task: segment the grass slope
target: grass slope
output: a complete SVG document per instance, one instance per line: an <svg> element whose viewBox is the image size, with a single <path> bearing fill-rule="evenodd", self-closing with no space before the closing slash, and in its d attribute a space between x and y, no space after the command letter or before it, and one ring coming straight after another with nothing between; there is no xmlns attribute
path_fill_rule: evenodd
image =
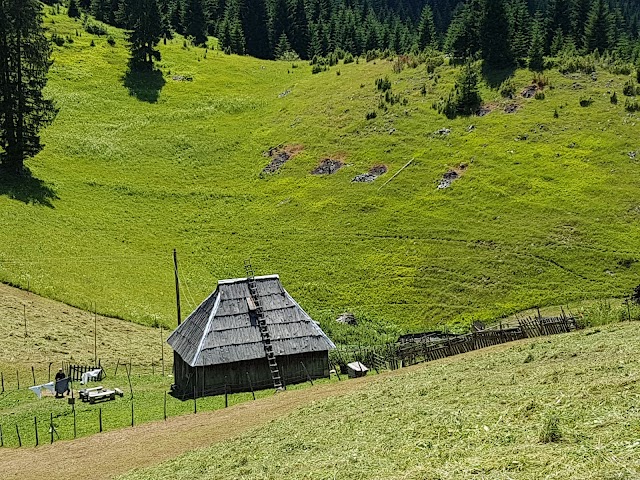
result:
<svg viewBox="0 0 640 480"><path fill-rule="evenodd" d="M636 196L640 168L627 154L637 149L637 117L610 103L608 91L621 91L626 78L599 72L596 82L589 77L569 78L550 71L545 101L518 99L521 108L514 114L505 114L497 91L483 88L483 98L499 107L485 117L448 120L431 109L431 103L451 88L456 69L442 65L432 79L423 66L394 74L388 61L342 65L314 76L306 63L270 62L184 47L181 38L161 47L163 75L141 81L126 74L127 55L122 32L111 28L116 46L82 31L82 26L63 15L46 15L46 27L75 41L55 49L49 91L61 108L57 121L44 134L45 150L28 164L36 178L26 190L0 180L0 280L79 306L95 301L101 313L149 324L175 325L171 248L179 249L186 311L212 290L217 279L244 276L243 260L250 257L258 273L279 273L287 290L339 341L350 333L331 324L336 315L347 310L370 322L372 330L396 334L398 329L422 329L439 323L491 318L538 305L557 305L573 300L622 296L637 283L640 204ZM259 178L267 160L262 153L278 144L301 145L305 148L277 174ZM365 113L376 110L380 99L373 82L388 74L395 92L408 100L367 121ZM312 176L309 172L325 157L342 158L347 165L331 176ZM351 184L351 178L382 162L390 171L372 184ZM435 189L444 172L463 163L470 167L447 191ZM517 71L514 82L522 89L532 81L529 71ZM382 190L380 186L413 157L415 161ZM589 108L579 106L581 96L595 100ZM449 136L432 135L443 126L452 130ZM175 81L174 76L192 77L194 81Z"/></svg>
<svg viewBox="0 0 640 480"><path fill-rule="evenodd" d="M640 475L639 359L634 348L640 338L637 323L615 325L493 348L377 377L352 393L316 402L237 439L183 455L159 466L125 475L126 480L165 478L240 479L453 479L466 478L493 479L634 479Z"/></svg>
<svg viewBox="0 0 640 480"><path fill-rule="evenodd" d="M72 407L65 400L56 399L47 392L40 400L27 388L33 385L33 374L37 384L45 383L54 376L63 361L93 366L94 352L94 319L91 313L0 284L0 369L4 382L5 392L0 394L0 423L5 447L17 447L19 442L14 427L19 426L23 446L33 446L35 442L34 417L37 418L41 444L49 442L49 421L52 414L56 429L62 440L74 439ZM119 387L127 394L115 401L92 405L80 402L76 404L77 427L76 436L81 437L99 433L98 411L102 408L103 432L131 426L131 401L129 385L125 368L122 364L116 369L117 361L132 364L131 387L134 393L134 417L135 425L163 419L165 395L173 382L172 375L173 352L168 345L164 344L165 376L162 376L161 330L98 315L97 322L98 355L107 375L99 384L107 388ZM167 395L167 415L171 417L194 412L193 402L179 400ZM224 395L197 399L197 410L201 412L225 408ZM252 400L252 393L240 393L228 396L229 406ZM273 388L255 392L258 398L273 396ZM287 387L291 390L304 389L306 384ZM336 382L336 379L322 379L319 384ZM27 337L24 328L25 312L27 319ZM82 387L77 382L74 386L76 390ZM18 390L18 376L21 384Z"/></svg>

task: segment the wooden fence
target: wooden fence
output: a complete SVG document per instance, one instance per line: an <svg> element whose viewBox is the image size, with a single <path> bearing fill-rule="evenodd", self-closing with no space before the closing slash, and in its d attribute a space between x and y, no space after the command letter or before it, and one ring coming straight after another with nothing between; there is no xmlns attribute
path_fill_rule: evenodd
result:
<svg viewBox="0 0 640 480"><path fill-rule="evenodd" d="M415 336L416 340L399 343L375 346L355 346L339 347L331 353L332 366L346 373L346 364L356 360L378 371L384 369L392 369L440 359L496 345L523 339L569 332L579 328L574 318L563 315L558 317L530 317L518 320L517 324L502 325L461 335L443 335L440 339L422 338Z"/></svg>
<svg viewBox="0 0 640 480"><path fill-rule="evenodd" d="M73 380L71 381L79 381L82 379L82 375L87 372L98 369L102 369L101 360L98 360L98 366L80 365L72 364L68 362L63 362L62 367L67 376ZM103 375L102 371L97 380L102 380Z"/></svg>

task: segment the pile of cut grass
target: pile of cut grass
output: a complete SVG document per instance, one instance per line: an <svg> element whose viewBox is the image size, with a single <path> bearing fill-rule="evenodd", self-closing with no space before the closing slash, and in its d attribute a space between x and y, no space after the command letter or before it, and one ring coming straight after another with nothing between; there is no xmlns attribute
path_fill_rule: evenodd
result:
<svg viewBox="0 0 640 480"><path fill-rule="evenodd" d="M636 350L640 335L637 323L626 323L501 346L381 376L350 394L317 402L238 439L186 454L153 468L137 471L123 477L128 480L164 478L313 479L341 478L432 479L484 478L489 479L631 479L640 477L640 385L639 381L640 362Z"/></svg>

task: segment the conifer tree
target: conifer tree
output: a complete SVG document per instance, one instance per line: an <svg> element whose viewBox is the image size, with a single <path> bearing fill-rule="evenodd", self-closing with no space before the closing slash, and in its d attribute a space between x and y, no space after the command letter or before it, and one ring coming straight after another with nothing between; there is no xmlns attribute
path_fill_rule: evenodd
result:
<svg viewBox="0 0 640 480"><path fill-rule="evenodd" d="M183 13L181 0L176 0L170 15L170 22L172 29L176 32L180 34L184 34Z"/></svg>
<svg viewBox="0 0 640 480"><path fill-rule="evenodd" d="M272 44L274 47L274 56L278 56L275 51L280 43L282 35L283 33L287 38L288 43L291 35L290 29L292 24L291 19L291 13L288 1L286 0L274 0L270 22L270 35Z"/></svg>
<svg viewBox="0 0 640 480"><path fill-rule="evenodd" d="M69 17L74 18L79 18L80 16L80 12L76 0L69 0L69 3L67 13Z"/></svg>
<svg viewBox="0 0 640 480"><path fill-rule="evenodd" d="M130 50L132 63L135 67L140 68L153 69L153 60L160 60L160 52L155 48L158 44L160 40L162 32L162 20L157 0L123 0L121 5L119 21L127 28L127 38Z"/></svg>
<svg viewBox="0 0 640 480"><path fill-rule="evenodd" d="M269 37L267 8L265 0L245 0L241 7L241 13L242 25L245 36L247 54L255 57L265 59L270 58L271 52Z"/></svg>
<svg viewBox="0 0 640 480"><path fill-rule="evenodd" d="M96 20L100 21L107 22L109 18L111 7L109 0L91 0L90 9L90 13L94 16Z"/></svg>
<svg viewBox="0 0 640 480"><path fill-rule="evenodd" d="M184 27L186 35L192 37L195 44L198 45L204 45L207 41L207 20L205 17L202 0L187 0L184 16Z"/></svg>
<svg viewBox="0 0 640 480"><path fill-rule="evenodd" d="M0 0L0 164L15 175L24 171L24 161L42 150L39 134L40 129L53 121L57 112L52 100L44 98L43 91L47 82L47 76L50 65L51 46L44 34L40 1L35 0Z"/></svg>
<svg viewBox="0 0 640 480"><path fill-rule="evenodd" d="M447 31L445 42L445 50L450 53L459 58L464 57L470 57L476 54L480 49L480 20L482 16L482 10L479 0L471 0L460 7L454 16L452 22Z"/></svg>
<svg viewBox="0 0 640 480"><path fill-rule="evenodd" d="M539 72L543 71L544 67L545 39L546 37L545 22L544 18L540 10L536 14L533 27L531 45L529 52L529 67L532 71Z"/></svg>
<svg viewBox="0 0 640 480"><path fill-rule="evenodd" d="M433 12L430 6L427 4L423 9L421 14L420 21L418 25L418 47L421 51L427 48L427 47L438 48L438 41Z"/></svg>
<svg viewBox="0 0 640 480"><path fill-rule="evenodd" d="M509 24L504 3L504 0L483 0L483 16L480 28L480 34L482 49L482 57L490 67L494 68L509 67L513 62L513 54L510 47L509 40Z"/></svg>
<svg viewBox="0 0 640 480"><path fill-rule="evenodd" d="M279 39L275 49L274 54L276 59L282 58L286 53L291 51L291 46L287 37L285 33L282 33Z"/></svg>
<svg viewBox="0 0 640 480"><path fill-rule="evenodd" d="M304 0L295 0L295 4L292 17L292 33L291 44L292 48L300 57L304 59L308 58L309 46L310 41L309 34L309 28Z"/></svg>
<svg viewBox="0 0 640 480"><path fill-rule="evenodd" d="M613 20L609 9L608 4L605 0L594 0L585 25L584 44L585 50L589 53L596 51L602 53L612 45L613 29Z"/></svg>

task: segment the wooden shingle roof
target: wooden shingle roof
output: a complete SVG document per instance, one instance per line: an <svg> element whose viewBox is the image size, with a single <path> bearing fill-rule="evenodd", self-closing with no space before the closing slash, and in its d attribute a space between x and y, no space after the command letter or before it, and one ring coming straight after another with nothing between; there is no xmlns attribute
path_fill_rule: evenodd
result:
<svg viewBox="0 0 640 480"><path fill-rule="evenodd" d="M178 328L168 337L167 342L181 358L191 366L214 365L249 360L266 357L259 329L254 317L249 314L252 305L247 278L236 279L219 281L216 290L200 304ZM275 354L277 356L319 351L327 351L336 347L320 328L283 288L278 275L255 277L259 297Z"/></svg>

